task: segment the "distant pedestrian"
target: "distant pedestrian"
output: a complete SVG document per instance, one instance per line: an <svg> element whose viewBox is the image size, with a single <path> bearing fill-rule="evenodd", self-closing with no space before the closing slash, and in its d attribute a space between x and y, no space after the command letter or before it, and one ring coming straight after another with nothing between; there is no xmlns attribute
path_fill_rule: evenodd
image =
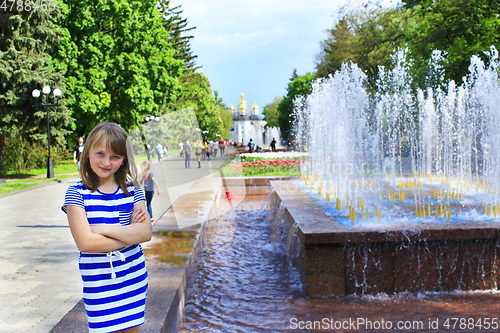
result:
<svg viewBox="0 0 500 333"><path fill-rule="evenodd" d="M67 216L71 233L80 252L78 261L83 284L83 298L88 318L89 332L139 332L139 326L145 322L145 313L148 284L148 275L146 270L144 253L139 243L151 240L152 227L149 215L146 210L145 197L137 181L137 170L128 136L124 129L116 123L105 122L98 125L89 133L83 153L80 173L82 180L70 185L66 192L63 209Z"/></svg>
<svg viewBox="0 0 500 333"><path fill-rule="evenodd" d="M214 148L213 149L214 145L214 141L210 140L209 142L210 156L213 156Z"/></svg>
<svg viewBox="0 0 500 333"><path fill-rule="evenodd" d="M159 196L161 194L161 190L159 185L152 172L151 167L151 163L148 161L144 161L140 163L142 174L142 178L140 182L142 185L144 182L144 189L146 201L146 206L152 222L154 221L152 211L152 199L154 195L155 185Z"/></svg>
<svg viewBox="0 0 500 333"><path fill-rule="evenodd" d="M206 152L207 160L210 161L210 145L208 141L206 141L205 144L205 148Z"/></svg>
<svg viewBox="0 0 500 333"><path fill-rule="evenodd" d="M221 136L221 139L219 141L219 146L220 156L224 156L225 150L225 141Z"/></svg>
<svg viewBox="0 0 500 333"><path fill-rule="evenodd" d="M218 141L214 141L212 145L213 151L213 156L216 157L217 157L218 147Z"/></svg>
<svg viewBox="0 0 500 333"><path fill-rule="evenodd" d="M196 150L195 155L197 156L198 168L201 168L201 165L200 158L203 153L203 149L204 147L201 141L202 140L197 140L194 147Z"/></svg>
<svg viewBox="0 0 500 333"><path fill-rule="evenodd" d="M271 149L273 152L276 151L276 141L274 137L273 138L270 144Z"/></svg>
<svg viewBox="0 0 500 333"><path fill-rule="evenodd" d="M248 148L250 153L252 153L254 150L255 144L251 138L248 144Z"/></svg>
<svg viewBox="0 0 500 333"><path fill-rule="evenodd" d="M151 156L151 145L147 144L146 149L147 155L147 159L150 160Z"/></svg>
<svg viewBox="0 0 500 333"><path fill-rule="evenodd" d="M180 158L181 157L183 156L183 145L182 140L179 140L178 146Z"/></svg>
<svg viewBox="0 0 500 333"><path fill-rule="evenodd" d="M189 140L186 140L183 146L183 153L185 157L185 168L190 168L190 154L192 147L189 142Z"/></svg>
<svg viewBox="0 0 500 333"><path fill-rule="evenodd" d="M158 155L158 161L160 161L163 157L163 153L164 153L162 145L158 142L156 148L155 146L157 157Z"/></svg>
<svg viewBox="0 0 500 333"><path fill-rule="evenodd" d="M78 172L80 172L80 157L84 149L83 138L84 137L79 137L77 141L77 145L74 147L73 156L74 160L74 164L77 164Z"/></svg>

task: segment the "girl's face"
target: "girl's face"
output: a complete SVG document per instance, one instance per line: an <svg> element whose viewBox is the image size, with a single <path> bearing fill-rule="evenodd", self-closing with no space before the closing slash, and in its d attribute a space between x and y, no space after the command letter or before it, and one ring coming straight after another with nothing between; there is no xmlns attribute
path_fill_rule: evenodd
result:
<svg viewBox="0 0 500 333"><path fill-rule="evenodd" d="M106 140L103 140L99 146L90 148L89 151L89 160L90 166L94 173L99 177L102 182L111 178L114 179L114 175L123 164L124 156L120 156L111 151L108 146Z"/></svg>

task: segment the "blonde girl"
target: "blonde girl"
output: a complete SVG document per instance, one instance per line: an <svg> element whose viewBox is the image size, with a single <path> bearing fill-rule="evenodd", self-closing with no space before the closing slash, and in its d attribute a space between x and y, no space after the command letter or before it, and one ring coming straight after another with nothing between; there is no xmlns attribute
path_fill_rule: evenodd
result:
<svg viewBox="0 0 500 333"><path fill-rule="evenodd" d="M66 193L63 211L67 213L69 225L76 244L80 251L79 267L83 282L83 297L88 318L89 332L140 332L140 327L144 322L148 280L143 250L139 244L150 240L152 229L149 215L146 210L144 194L138 185L136 179L137 172L128 136L121 126L115 123L107 122L98 125L90 132L82 154L80 173L81 181L70 185Z"/></svg>

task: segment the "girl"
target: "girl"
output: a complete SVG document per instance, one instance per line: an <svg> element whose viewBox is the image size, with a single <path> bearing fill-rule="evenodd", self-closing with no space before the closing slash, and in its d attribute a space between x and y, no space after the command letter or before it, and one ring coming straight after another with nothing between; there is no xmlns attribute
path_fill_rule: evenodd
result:
<svg viewBox="0 0 500 333"><path fill-rule="evenodd" d="M89 332L140 332L140 327L144 322L148 280L143 251L139 243L151 240L152 228L149 215L146 211L144 196L136 180L137 171L127 133L118 124L106 122L98 125L90 132L82 156L80 175L82 180L69 186L62 209L67 213L70 228L76 244L80 251L79 267L83 282L83 297L88 317Z"/></svg>
<svg viewBox="0 0 500 333"><path fill-rule="evenodd" d="M151 165L149 161L142 161L141 164L141 169L143 173L141 181L141 185L144 181L144 189L146 200L146 204L147 210L151 218L151 222L154 221L152 212L152 208L151 204L154 193L155 186L156 184L158 195L160 195L161 191L158 183L154 177L151 171Z"/></svg>

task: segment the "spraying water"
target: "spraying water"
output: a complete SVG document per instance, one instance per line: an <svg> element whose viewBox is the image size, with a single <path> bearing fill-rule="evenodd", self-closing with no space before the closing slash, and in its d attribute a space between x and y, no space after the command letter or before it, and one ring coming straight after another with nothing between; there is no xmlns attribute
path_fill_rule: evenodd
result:
<svg viewBox="0 0 500 333"><path fill-rule="evenodd" d="M498 133L499 124L500 86L498 75L498 52L494 46L488 53L489 65L485 65L479 57L472 56L468 74L459 87L454 81L448 82L444 91L438 83L444 81L444 71L440 64L444 54L435 50L429 64L428 88L413 90L410 72L412 63L407 50L399 50L393 57L393 70L379 67L376 94L369 94L365 88L366 75L354 64L344 64L340 70L327 78L314 81L310 96L295 100L295 134L302 149L307 150L309 157L301 166L302 178L307 187L329 202L335 202L335 215L347 215L355 223L355 216L367 217L369 208L373 208L372 217L380 216L381 206L386 211L394 211L387 204L407 204L400 216L411 214L421 218L431 214L451 220L450 205L483 212L482 204L487 216L496 218L499 213L498 196L500 192L500 139ZM472 206L465 203L473 196L477 204Z"/></svg>

